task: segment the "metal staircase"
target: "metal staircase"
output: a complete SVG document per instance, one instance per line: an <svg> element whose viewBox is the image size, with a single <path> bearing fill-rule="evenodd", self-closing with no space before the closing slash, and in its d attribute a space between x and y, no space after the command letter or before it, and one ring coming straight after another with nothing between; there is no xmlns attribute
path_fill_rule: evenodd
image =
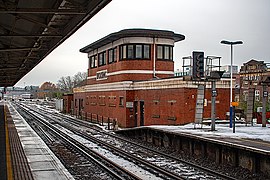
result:
<svg viewBox="0 0 270 180"><path fill-rule="evenodd" d="M205 89L205 85L201 84L198 85L198 86L196 102L195 117L194 129L195 127L196 129L196 125L200 125L202 126L203 115L204 107L204 101Z"/></svg>

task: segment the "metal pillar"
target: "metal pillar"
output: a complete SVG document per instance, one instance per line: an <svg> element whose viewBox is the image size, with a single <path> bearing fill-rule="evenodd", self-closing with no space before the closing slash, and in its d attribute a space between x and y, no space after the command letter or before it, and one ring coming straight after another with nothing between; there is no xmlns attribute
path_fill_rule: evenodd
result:
<svg viewBox="0 0 270 180"><path fill-rule="evenodd" d="M266 127L266 103L268 95L267 88L267 86L265 85L263 85L263 97L262 102L263 100L262 104L263 102L262 107L262 127Z"/></svg>
<svg viewBox="0 0 270 180"><path fill-rule="evenodd" d="M235 133L235 106L233 106L232 111L233 125L233 133Z"/></svg>
<svg viewBox="0 0 270 180"><path fill-rule="evenodd" d="M232 68L233 64L233 47L231 43L231 59L230 74L230 128L232 128L232 124L233 112L233 108L231 104L233 102L232 91L232 82L233 82L232 80L233 76L232 78L233 74L233 66Z"/></svg>
<svg viewBox="0 0 270 180"><path fill-rule="evenodd" d="M212 90L211 105L211 131L215 131L215 126L216 110L216 98L217 94L216 87L216 81L211 81Z"/></svg>

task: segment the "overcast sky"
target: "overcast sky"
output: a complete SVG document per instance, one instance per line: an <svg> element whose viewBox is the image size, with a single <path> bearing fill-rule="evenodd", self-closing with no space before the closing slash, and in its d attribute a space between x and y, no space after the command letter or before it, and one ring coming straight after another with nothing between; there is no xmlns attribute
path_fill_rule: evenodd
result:
<svg viewBox="0 0 270 180"><path fill-rule="evenodd" d="M79 52L79 49L111 33L130 28L148 28L153 29L170 30L185 35L186 39L175 44L174 55L175 69L182 69L182 57L190 56L193 50L205 51L205 56L222 56L221 65L230 65L230 47L227 45L220 44L220 40L228 40L233 41L238 40L242 40L245 44L234 46L234 64L240 66L251 59L261 60L270 63L270 9L270 0L113 0L89 21L67 40L56 49L37 66L17 83L16 86L40 85L47 81L55 83L63 76L72 76L78 72L86 72L88 64L87 55Z"/></svg>

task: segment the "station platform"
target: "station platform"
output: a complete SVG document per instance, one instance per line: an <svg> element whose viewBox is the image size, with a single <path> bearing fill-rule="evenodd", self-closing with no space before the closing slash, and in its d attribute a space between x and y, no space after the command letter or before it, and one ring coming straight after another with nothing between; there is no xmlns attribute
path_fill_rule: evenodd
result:
<svg viewBox="0 0 270 180"><path fill-rule="evenodd" d="M241 124L236 124L235 133L233 133L233 129L229 127L229 124L224 124L216 125L216 130L211 132L211 126L204 126L200 128L194 128L194 124L187 124L189 125L177 126L168 126L156 125L132 128L124 129L115 132L132 138L136 138L141 140L158 146L176 150L176 151L184 153L185 155L189 155L195 158L205 158L216 164L230 165L233 167L241 167L249 170L251 174L261 174L266 179L270 179L270 126L264 127L260 124L249 125Z"/></svg>
<svg viewBox="0 0 270 180"><path fill-rule="evenodd" d="M254 152L260 152L261 154L270 155L270 125L267 125L267 127L261 127L261 124L257 124L252 126L243 124L237 124L235 128L236 133L233 133L233 129L229 127L229 124L218 124L215 131L211 131L211 126L204 126L201 128L196 128L192 125L180 126L174 126L176 127L170 126L165 127L163 126L150 126L150 128L164 132L169 132L173 134L179 134L196 139L215 143L247 150Z"/></svg>
<svg viewBox="0 0 270 180"><path fill-rule="evenodd" d="M156 125L132 128L122 129L117 131L117 133L124 134L132 134L132 132L149 131L157 132L159 134L166 134L176 136L180 136L198 140L201 141L205 141L230 147L235 147L239 149L243 149L248 150L252 152L258 152L265 155L270 156L270 126L268 123L266 127L261 127L261 124L254 125L254 126L242 124L236 124L236 131L234 134L232 128L229 128L229 124L221 124L217 126L215 131L211 131L211 126L206 125L201 128L194 128L192 124L184 126L170 126Z"/></svg>
<svg viewBox="0 0 270 180"><path fill-rule="evenodd" d="M8 102L3 102L3 100L0 104L0 141L1 145L0 152L0 169L1 167L0 175L1 179L14 180L20 180L25 179L29 180L34 179L40 180L57 179L74 179L57 157L53 154L49 148L35 132L18 113Z"/></svg>

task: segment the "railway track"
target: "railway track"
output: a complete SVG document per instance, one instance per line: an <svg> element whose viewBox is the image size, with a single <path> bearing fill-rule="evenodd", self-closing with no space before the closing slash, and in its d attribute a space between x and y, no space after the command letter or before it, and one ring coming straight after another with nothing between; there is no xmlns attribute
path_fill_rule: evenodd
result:
<svg viewBox="0 0 270 180"><path fill-rule="evenodd" d="M188 162L182 160L161 152L152 149L113 134L111 132L107 132L97 128L93 128L93 125L83 121L55 113L53 113L46 111L47 116L40 112L32 109L37 114L45 116L52 123L52 121L57 124L60 125L69 131L90 141L105 147L112 150L119 155L143 165L152 171L158 172L160 174L164 174L161 179L189 179L189 177L195 176L201 179L235 179L224 174L212 171L213 170L203 167L201 167L195 164ZM69 126L72 124L74 126Z"/></svg>
<svg viewBox="0 0 270 180"><path fill-rule="evenodd" d="M71 147L71 142L75 144L80 153L84 152L84 156L87 156L85 152L90 152L94 154L92 160L97 159L97 162L101 162L103 157L108 162L105 166L111 167L113 165L125 172L126 173L120 173L120 176L116 178L118 179L121 177L125 179L179 179L183 179L182 177L171 172L165 170L146 161L141 160L124 152L118 149L116 154L118 156L117 159L124 156L124 159L128 159L128 161L133 162L133 169L137 169L135 171L131 172L122 166L113 162L113 161L107 158L102 153L98 153L95 151L91 150L90 146L96 146L101 144L102 142L92 139L92 143L93 142L97 143L94 145L87 146L84 144L88 144L91 142L85 142L85 138L82 138L81 143L78 139L81 137L70 136L71 133L70 130L66 130L58 126L53 125L49 123L52 119L48 121L44 121L40 114L29 114L29 109L23 113L28 113L26 114L32 118L30 119L37 121L43 125L47 130L53 131L53 135L57 134L58 138L64 139L65 143L69 143ZM107 143L106 149L116 151L117 149ZM72 129L72 128L62 124L62 126L66 126L66 128ZM76 135L82 135L84 134L79 134L77 129ZM105 146L104 142L101 146ZM73 149L76 146L72 145ZM143 170L146 171L147 172L143 172ZM73 131L76 131L74 128Z"/></svg>
<svg viewBox="0 0 270 180"><path fill-rule="evenodd" d="M77 155L80 155L90 160L110 174L111 178L116 179L141 179L134 174L128 171L124 168L115 163L109 159L103 156L88 148L83 144L68 135L62 131L57 127L41 119L40 117L30 113L28 113L22 109L20 110L23 110L31 119L31 120L39 123L42 125L42 129L45 129L57 139L63 141L66 147L67 146L77 153ZM47 137L47 139L52 139L48 137Z"/></svg>

